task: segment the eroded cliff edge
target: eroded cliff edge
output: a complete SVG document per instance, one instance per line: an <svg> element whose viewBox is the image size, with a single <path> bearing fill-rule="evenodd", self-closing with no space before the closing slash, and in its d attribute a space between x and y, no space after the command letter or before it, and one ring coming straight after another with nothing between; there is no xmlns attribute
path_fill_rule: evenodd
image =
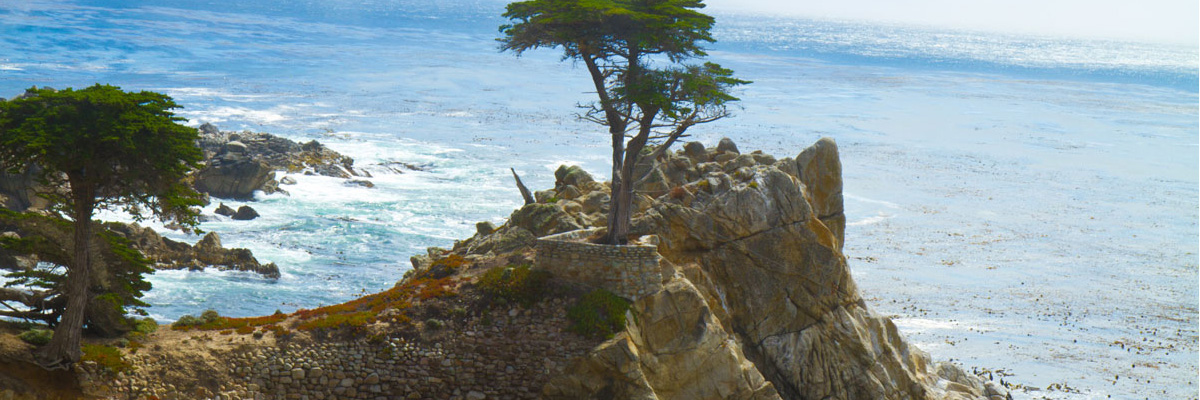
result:
<svg viewBox="0 0 1200 400"><path fill-rule="evenodd" d="M967 374L951 363L931 363L929 355L906 343L891 320L874 314L861 298L840 248L845 226L842 201L841 169L836 143L826 137L793 158L778 160L764 154L738 154L732 142L711 150L692 144L647 170L642 193L642 214L636 218L634 232L658 236L658 252L663 256L663 290L635 301L629 328L576 362L565 374L548 383L543 393L548 398L603 398L597 393L613 393L615 398L650 399L1005 399L1007 391ZM603 192L603 185L560 180L555 195L585 199L592 194L579 186ZM568 199L555 203L565 211L578 208Z"/></svg>

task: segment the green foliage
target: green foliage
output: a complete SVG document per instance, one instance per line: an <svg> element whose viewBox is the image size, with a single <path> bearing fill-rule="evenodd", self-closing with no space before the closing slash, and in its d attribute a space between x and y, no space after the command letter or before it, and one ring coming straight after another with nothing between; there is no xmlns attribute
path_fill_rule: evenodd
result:
<svg viewBox="0 0 1200 400"><path fill-rule="evenodd" d="M302 331L327 331L344 328L354 331L360 330L366 325L376 321L375 314L369 311L365 311L348 314L330 314L305 321L296 326L296 329Z"/></svg>
<svg viewBox="0 0 1200 400"><path fill-rule="evenodd" d="M200 320L204 323L213 323L219 320L220 316L216 310L211 309L207 309L201 313Z"/></svg>
<svg viewBox="0 0 1200 400"><path fill-rule="evenodd" d="M428 318L424 323L424 328L431 330L440 330L446 326L444 322L438 319L432 318Z"/></svg>
<svg viewBox="0 0 1200 400"><path fill-rule="evenodd" d="M239 318L221 317L217 311L209 309L203 312L200 317L189 315L184 315L171 325L171 330L227 330L244 334L252 332L254 327L272 325L284 321L288 316L277 309L274 314L268 316Z"/></svg>
<svg viewBox="0 0 1200 400"><path fill-rule="evenodd" d="M601 289L596 289L586 294L574 305L568 309L568 318L571 322L570 330L580 335L593 338L611 338L615 333L625 330L626 314L631 305L630 301L617 296L609 291Z"/></svg>
<svg viewBox="0 0 1200 400"><path fill-rule="evenodd" d="M495 267L485 271L475 283L483 292L496 298L504 299L506 301L513 301L528 305L540 300L545 290L549 275L547 271L535 271L528 265L510 266L504 267Z"/></svg>
<svg viewBox="0 0 1200 400"><path fill-rule="evenodd" d="M28 343L38 346L42 346L50 342L53 335L53 331L45 329L32 329L19 334L18 338Z"/></svg>
<svg viewBox="0 0 1200 400"><path fill-rule="evenodd" d="M82 346L83 354L82 361L91 361L102 367L110 373L114 374L132 371L133 367L129 362L125 360L119 350L115 347L93 344L85 344Z"/></svg>
<svg viewBox="0 0 1200 400"><path fill-rule="evenodd" d="M187 231L197 226L197 207L203 203L201 195L183 181L187 174L198 167L204 155L196 143L199 135L196 129L178 124L185 119L175 116L172 110L180 107L168 96L148 91L126 92L115 86L98 84L81 90L28 89L26 97L0 103L0 170L18 174L29 172L46 190L38 195L50 201L51 210L74 221L71 245L72 257L58 265L66 266L72 285L55 285L61 297L90 298L89 291L94 282L104 282L109 276L93 273L91 242L94 238L92 216L97 209L119 208L140 220L144 211L160 220L176 222ZM47 368L66 367L78 360L73 349L79 345L82 321L97 322L87 318L85 308L63 308L53 344L37 355L38 363ZM141 271L126 271L125 279L115 283L126 287L100 294L99 299L106 306L118 307L135 302L148 283L136 283L132 286L145 285L141 290L125 283L140 279ZM127 256L141 258L135 251L124 251Z"/></svg>
<svg viewBox="0 0 1200 400"><path fill-rule="evenodd" d="M716 64L684 65L685 60L706 55L702 43L715 41L709 32L716 20L696 10L705 7L700 0L529 0L509 4L503 16L515 23L501 26L501 49L520 54L527 50L545 47L564 49L564 59L583 60L587 65L599 94L599 102L587 113L588 119L622 131L631 124L647 132L656 126L683 127L707 122L727 116L725 104L739 99L729 94L731 88L751 82L732 78L732 71ZM653 65L665 65L656 70Z"/></svg>
<svg viewBox="0 0 1200 400"><path fill-rule="evenodd" d="M204 323L203 321L196 317L191 315L183 315L176 321L171 325L173 329L178 330L178 328L184 328L198 326Z"/></svg>
<svg viewBox="0 0 1200 400"><path fill-rule="evenodd" d="M144 335L148 335L156 332L159 327L157 321L150 317L146 317L141 319L137 320L134 327L134 332L140 333Z"/></svg>
<svg viewBox="0 0 1200 400"><path fill-rule="evenodd" d="M60 217L31 213L18 213L0 208L0 227L17 231L23 235L19 238L0 238L0 247L14 253L36 256L41 263L30 269L13 269L3 276L9 278L4 287L23 287L44 293L46 301L25 305L36 311L45 313L46 322L56 322L65 300L61 295L65 291L66 267L72 264L70 251L73 231L71 222ZM112 307L114 314L143 313L142 308L150 306L139 299L152 287L143 275L153 272L150 261L134 248L129 240L116 234L102 224L95 224L93 242L92 267L97 273L90 276L92 282L93 306Z"/></svg>
<svg viewBox="0 0 1200 400"><path fill-rule="evenodd" d="M607 127L612 140L614 200L609 209L611 226L605 241L615 244L624 243L632 215L633 167L644 159L664 154L691 126L712 122L730 115L727 106L737 100L730 92L735 87L751 82L733 78L733 72L714 63L698 65L684 64L689 59L706 56L703 44L715 41L709 32L716 20L698 11L705 6L702 0L527 0L509 4L503 16L513 23L501 26L501 50L521 54L527 50L541 48L563 48L563 58L583 62L588 70L598 101L585 108L582 118ZM654 151L643 153L647 146L655 146Z"/></svg>
<svg viewBox="0 0 1200 400"><path fill-rule="evenodd" d="M127 210L137 218L142 218L138 210L147 210L160 219L176 221L186 227L195 227L197 214L192 208L202 204L201 196L184 183L183 178L200 164L203 154L195 143L198 138L196 129L178 124L185 119L175 115L172 110L180 107L167 95L147 91L125 92L118 87L98 84L81 90L29 89L32 96L0 103L0 168L16 174L37 165L37 180L49 188L69 188L69 193L54 191L42 194L65 214L90 220L92 209L113 206Z"/></svg>
<svg viewBox="0 0 1200 400"><path fill-rule="evenodd" d="M435 260L421 277L432 279L440 279L457 274L463 269L469 265L469 262L462 256L458 254L452 254Z"/></svg>

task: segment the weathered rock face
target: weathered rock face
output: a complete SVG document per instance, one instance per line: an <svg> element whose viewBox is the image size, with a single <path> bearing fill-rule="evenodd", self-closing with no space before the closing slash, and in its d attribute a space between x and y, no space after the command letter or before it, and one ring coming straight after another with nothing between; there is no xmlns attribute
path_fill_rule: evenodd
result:
<svg viewBox="0 0 1200 400"><path fill-rule="evenodd" d="M248 159L238 153L228 153L210 160L207 166L198 171L195 176L194 186L198 192L207 193L213 197L246 200L253 199L253 192L261 190L269 194L274 192L269 184L274 181L275 172L269 165L261 161Z"/></svg>
<svg viewBox="0 0 1200 400"><path fill-rule="evenodd" d="M840 249L843 242L846 219L844 215L840 157L835 142L829 138L822 138L812 146L801 152L795 159L796 169L792 175L799 178L807 188L808 200L817 216L837 237Z"/></svg>
<svg viewBox="0 0 1200 400"><path fill-rule="evenodd" d="M354 160L329 149L315 140L302 144L266 133L242 132L223 132L211 124L205 124L200 127L201 137L198 143L204 152L207 164L196 173L194 185L197 190L219 198L252 199L254 191L260 190L268 194L285 191L279 189L280 182L275 180L275 171L321 175L342 178L371 176L364 172L356 171L353 166ZM360 180L358 184L370 184L370 181Z"/></svg>
<svg viewBox="0 0 1200 400"><path fill-rule="evenodd" d="M666 290L636 302L629 329L597 349L545 388L547 397L564 398L598 392L621 398L663 398L906 399L1004 399L1004 392L948 364L932 365L928 355L906 344L891 321L873 314L862 300L841 250L845 221L842 202L841 170L836 145L831 139L823 139L794 158L779 160L761 153L739 154L733 142L724 140L717 149L707 150L698 144L686 144L683 151L652 167L649 192L663 193L635 217L632 232L659 235L659 253L676 267ZM696 359L691 353L702 349L713 357ZM717 351L707 344L716 342L727 343Z"/></svg>
<svg viewBox="0 0 1200 400"><path fill-rule="evenodd" d="M354 160L328 148L314 140L303 144L284 138L265 133L247 132L224 132L209 123L199 127L202 134L199 143L207 159L213 159L227 153L242 154L247 158L263 162L273 170L283 170L294 173L311 173L319 175L344 178L368 176L355 170L353 166Z"/></svg>
<svg viewBox="0 0 1200 400"><path fill-rule="evenodd" d="M254 209L248 206L244 205L239 207L235 213L231 217L232 219L237 220L252 220L260 216L258 212Z"/></svg>
<svg viewBox="0 0 1200 400"><path fill-rule="evenodd" d="M37 185L34 179L36 169L32 169L22 174L11 174L0 170L0 207L19 212L21 212L32 209L36 210L45 208L49 205L48 201L38 196L36 190Z"/></svg>
<svg viewBox="0 0 1200 400"><path fill-rule="evenodd" d="M571 366L566 373L551 380L543 389L543 399L676 399L681 400L706 399L781 399L773 387L744 356L739 344L722 326L711 311L700 293L687 279L677 278L669 281L659 293L641 299L633 305L633 313L639 317L629 324L627 331L600 345L581 361Z"/></svg>
<svg viewBox="0 0 1200 400"><path fill-rule="evenodd" d="M586 226L564 208L564 204L553 204L535 203L526 205L515 212L510 217L509 224L526 229L537 237L580 229Z"/></svg>

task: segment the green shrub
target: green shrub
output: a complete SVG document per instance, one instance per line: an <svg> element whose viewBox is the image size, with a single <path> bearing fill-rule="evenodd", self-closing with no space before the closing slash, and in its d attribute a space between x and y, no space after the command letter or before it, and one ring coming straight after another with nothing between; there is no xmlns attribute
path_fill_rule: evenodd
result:
<svg viewBox="0 0 1200 400"><path fill-rule="evenodd" d="M147 317L136 321L134 328L134 332L145 334L149 334L154 333L158 328L158 324L153 318Z"/></svg>
<svg viewBox="0 0 1200 400"><path fill-rule="evenodd" d="M625 329L626 313L629 309L631 302L603 289L596 289L586 294L574 305L568 309L568 318L571 322L570 330L582 336L593 338L610 338L616 333Z"/></svg>
<svg viewBox="0 0 1200 400"><path fill-rule="evenodd" d="M441 330L444 326L444 322L438 319L430 318L424 322L424 327L429 330Z"/></svg>
<svg viewBox="0 0 1200 400"><path fill-rule="evenodd" d="M83 354L81 361L90 361L94 362L113 374L131 371L133 366L124 359L119 350L115 347L91 344L85 344L82 346Z"/></svg>
<svg viewBox="0 0 1200 400"><path fill-rule="evenodd" d="M214 323L216 322L221 318L218 312L212 309L208 309L203 312L200 317L202 323L208 324L209 323Z"/></svg>
<svg viewBox="0 0 1200 400"><path fill-rule="evenodd" d="M32 329L21 333L18 337L22 340L33 345L42 346L50 342L54 331L46 329Z"/></svg>
<svg viewBox="0 0 1200 400"><path fill-rule="evenodd" d="M494 297L508 301L515 301L527 306L539 300L545 291L546 284L549 278L549 273L545 271L533 271L529 265L518 265L520 266L497 267L490 269L480 276L476 285L484 292Z"/></svg>
<svg viewBox="0 0 1200 400"><path fill-rule="evenodd" d="M176 322L172 323L172 328L183 328L201 325L203 322L201 319L191 315L182 315Z"/></svg>

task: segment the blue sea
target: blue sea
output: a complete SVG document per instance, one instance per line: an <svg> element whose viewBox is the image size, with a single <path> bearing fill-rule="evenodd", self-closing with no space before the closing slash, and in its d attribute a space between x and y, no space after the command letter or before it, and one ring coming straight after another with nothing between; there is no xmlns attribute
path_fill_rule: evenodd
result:
<svg viewBox="0 0 1200 400"><path fill-rule="evenodd" d="M938 360L952 360L965 366L1006 370L1005 381L1025 385L1015 399L1197 398L1198 256L1200 61L1197 47L1048 37L719 12L709 59L754 82L739 91L737 116L692 129L693 139L712 145L730 136L744 149L791 157L823 135L838 140L844 169L848 224L845 253L870 307L895 319L903 334ZM284 277L270 281L245 273L164 271L151 276L150 313L164 322L213 307L225 315L248 316L332 304L391 287L409 267L409 257L472 235L476 221L502 222L521 200L507 169L515 168L533 189L550 188L556 166L575 163L603 178L609 170L604 129L576 119L576 104L592 101L586 71L547 49L517 57L499 52L495 40L505 1L313 0L279 2L255 0L0 0L0 96L13 97L30 86L83 87L98 83L167 93L176 99L191 126L210 122L225 130L265 131L300 141L317 140L356 159L356 165L374 174L375 188L350 187L333 178L298 175L289 195L260 196L251 203L263 216L253 221L214 220L201 227L220 234L226 247L249 247L260 260L278 263ZM377 165L395 160L425 167L396 175ZM198 238L162 230L166 236L195 242ZM128 216L106 211L104 218L127 221Z"/></svg>

